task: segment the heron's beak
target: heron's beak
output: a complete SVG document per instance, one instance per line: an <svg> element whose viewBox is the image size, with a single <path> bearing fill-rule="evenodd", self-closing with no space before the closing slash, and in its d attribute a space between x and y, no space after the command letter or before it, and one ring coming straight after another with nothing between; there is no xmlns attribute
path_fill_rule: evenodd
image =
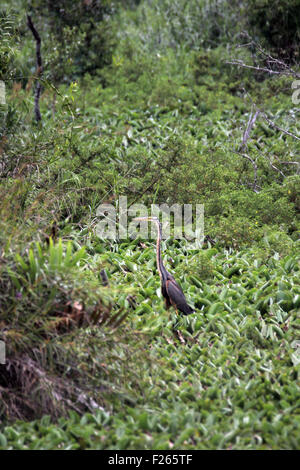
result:
<svg viewBox="0 0 300 470"><path fill-rule="evenodd" d="M133 218L132 221L146 221L153 220L153 218L149 217L135 217L137 218Z"/></svg>

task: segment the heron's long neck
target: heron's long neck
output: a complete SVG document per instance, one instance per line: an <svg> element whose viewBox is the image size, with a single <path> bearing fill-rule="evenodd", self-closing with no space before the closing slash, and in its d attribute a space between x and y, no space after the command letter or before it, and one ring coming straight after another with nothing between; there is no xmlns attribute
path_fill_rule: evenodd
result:
<svg viewBox="0 0 300 470"><path fill-rule="evenodd" d="M157 229L157 253L156 251L157 259L157 265L160 277L162 279L166 277L166 271L163 265L163 263L161 253L161 248L162 230L161 225L159 221L156 221Z"/></svg>

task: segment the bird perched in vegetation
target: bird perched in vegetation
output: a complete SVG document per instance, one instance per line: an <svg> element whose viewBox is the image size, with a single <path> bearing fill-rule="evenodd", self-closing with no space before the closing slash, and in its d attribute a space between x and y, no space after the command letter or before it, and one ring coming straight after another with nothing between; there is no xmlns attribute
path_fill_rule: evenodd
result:
<svg viewBox="0 0 300 470"><path fill-rule="evenodd" d="M158 218L154 217L138 217L133 220L143 220L152 221L156 224L157 228L157 266L159 273L161 281L161 288L162 294L165 300L165 304L167 309L172 305L175 309L178 314L178 310L186 315L193 313L194 311L188 304L186 300L185 296L181 288L177 283L174 278L166 269L163 264L161 252L162 227Z"/></svg>

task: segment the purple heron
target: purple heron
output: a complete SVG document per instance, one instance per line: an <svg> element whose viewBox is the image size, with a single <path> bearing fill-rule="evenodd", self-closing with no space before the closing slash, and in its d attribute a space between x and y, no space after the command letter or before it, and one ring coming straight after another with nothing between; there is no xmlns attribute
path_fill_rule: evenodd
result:
<svg viewBox="0 0 300 470"><path fill-rule="evenodd" d="M184 294L181 288L177 283L174 278L166 269L163 264L161 252L162 226L158 218L154 217L137 217L132 220L144 220L151 221L155 223L157 227L157 250L156 254L157 260L157 266L159 273L161 281L161 288L162 294L165 300L166 310L172 305L175 309L178 314L178 310L186 315L190 314L194 312L193 308L190 307L187 302Z"/></svg>

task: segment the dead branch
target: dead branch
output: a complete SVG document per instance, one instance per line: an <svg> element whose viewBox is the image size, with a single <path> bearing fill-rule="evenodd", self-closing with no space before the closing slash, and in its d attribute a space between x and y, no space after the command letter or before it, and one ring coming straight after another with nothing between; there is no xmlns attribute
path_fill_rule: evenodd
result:
<svg viewBox="0 0 300 470"><path fill-rule="evenodd" d="M271 158L263 153L259 148L258 150L262 157L264 157L268 162L271 168L279 173L282 176L283 180L286 176L279 168L272 163ZM282 163L279 158L275 156L279 163L280 164Z"/></svg>
<svg viewBox="0 0 300 470"><path fill-rule="evenodd" d="M252 187L253 191L257 193L259 192L257 182L257 173L258 167L256 163L250 156L245 153L238 151L234 151L233 149L233 152L241 156L251 162L252 166L253 166L254 176Z"/></svg>
<svg viewBox="0 0 300 470"><path fill-rule="evenodd" d="M257 188L257 172L258 168L256 162L250 157L246 154L245 153L241 153L240 155L245 158L249 160L252 164L254 172L254 177L252 185L253 191L257 193L259 192Z"/></svg>
<svg viewBox="0 0 300 470"><path fill-rule="evenodd" d="M263 156L268 160L271 167L272 168L276 171L279 172L282 177L285 178L286 176L280 169L276 167L266 155Z"/></svg>
<svg viewBox="0 0 300 470"><path fill-rule="evenodd" d="M254 102L249 94L244 90L247 96L250 101L252 106L255 107L256 111L258 111L261 115L267 122L270 126L283 133L297 140L300 140L300 138L294 134L278 126L272 121L271 121L263 110L258 108L256 104Z"/></svg>
<svg viewBox="0 0 300 470"><path fill-rule="evenodd" d="M251 40L244 44L239 45L238 47L256 48L266 64L267 64L267 67L263 66L246 64L243 60L235 59L225 62L226 64L233 65L244 68L255 70L259 72L269 73L270 74L292 76L296 78L300 78L300 74L293 69L287 64L283 61L277 58L273 57L270 53L266 52L263 48L250 37L248 33L244 32L244 36Z"/></svg>
<svg viewBox="0 0 300 470"><path fill-rule="evenodd" d="M251 69L261 72L265 72L271 74L275 74L280 75L284 72L280 71L277 71L263 67L246 64L241 60L235 60L231 61L227 61L224 63L231 65L233 65L244 68ZM288 75L291 75L291 73L288 73ZM300 75L296 75L297 77Z"/></svg>
<svg viewBox="0 0 300 470"><path fill-rule="evenodd" d="M36 62L37 68L36 72L37 78L37 82L35 92L34 103L35 117L37 122L41 121L41 116L39 103L42 87L41 83L39 79L42 75L43 71L42 63L41 50L41 39L38 32L35 27L30 16L31 15L27 15L27 24L33 35L36 42Z"/></svg>
<svg viewBox="0 0 300 470"><path fill-rule="evenodd" d="M260 113L260 111L261 110L257 109L253 117L253 113L251 112L246 129L243 135L243 138L242 143L240 149L240 151L243 151L247 145L247 141L249 138L251 130L254 125L257 118Z"/></svg>
<svg viewBox="0 0 300 470"><path fill-rule="evenodd" d="M297 170L296 171L298 175L300 172L300 161L296 162L298 161L282 161L276 156L275 155L276 160L280 163L278 164L285 165L295 165L297 166Z"/></svg>
<svg viewBox="0 0 300 470"><path fill-rule="evenodd" d="M244 68L255 70L261 72L269 73L271 75L273 74L278 75L282 75L293 76L296 78L300 78L300 74L296 72L291 69L285 70L276 70L269 68L251 65L250 64L246 64L241 60L235 59L237 60L227 61L225 62L226 64L233 65Z"/></svg>
<svg viewBox="0 0 300 470"><path fill-rule="evenodd" d="M292 137L297 140L300 140L300 138L298 137L294 134L278 126L272 121L268 118L264 112L260 111L265 120L267 121L270 126L283 133Z"/></svg>

